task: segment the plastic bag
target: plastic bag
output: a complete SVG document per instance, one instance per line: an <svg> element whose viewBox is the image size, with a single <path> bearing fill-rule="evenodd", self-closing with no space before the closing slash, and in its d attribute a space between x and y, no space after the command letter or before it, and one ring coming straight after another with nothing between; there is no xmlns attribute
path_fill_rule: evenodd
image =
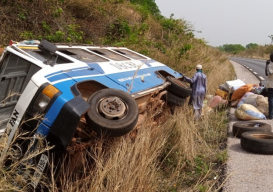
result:
<svg viewBox="0 0 273 192"><path fill-rule="evenodd" d="M237 107L238 109L240 105L245 103L245 101L247 97L248 96L253 94L255 93L249 92L248 92L244 94L239 101L237 105Z"/></svg>
<svg viewBox="0 0 273 192"><path fill-rule="evenodd" d="M265 115L262 113L255 107L249 104L243 104L237 109L236 109L234 114L236 118L243 120L253 120L266 119Z"/></svg>
<svg viewBox="0 0 273 192"><path fill-rule="evenodd" d="M208 105L209 107L214 108L218 107L222 107L228 104L228 101L223 99L219 96L217 95L213 97L209 100Z"/></svg>
<svg viewBox="0 0 273 192"><path fill-rule="evenodd" d="M218 90L215 92L215 95L217 95L224 99L227 99L228 93L227 92L220 89L216 89Z"/></svg>
<svg viewBox="0 0 273 192"><path fill-rule="evenodd" d="M253 89L250 91L256 94L260 94L263 90L265 87L263 86L253 86Z"/></svg>
<svg viewBox="0 0 273 192"><path fill-rule="evenodd" d="M257 105L257 109L265 115L268 116L269 109L268 106L268 98L261 95L258 95L256 101Z"/></svg>
<svg viewBox="0 0 273 192"><path fill-rule="evenodd" d="M232 95L231 100L232 101L236 100L241 99L242 96L246 93L251 91L254 85L252 84L246 84L248 85L244 85L234 91Z"/></svg>

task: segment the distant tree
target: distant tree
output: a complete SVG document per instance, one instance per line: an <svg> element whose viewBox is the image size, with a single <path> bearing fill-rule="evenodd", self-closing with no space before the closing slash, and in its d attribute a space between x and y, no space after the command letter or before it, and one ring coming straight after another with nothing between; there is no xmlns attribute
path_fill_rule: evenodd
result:
<svg viewBox="0 0 273 192"><path fill-rule="evenodd" d="M237 54L238 53L245 50L245 47L240 44L225 44L224 43L223 48L225 52Z"/></svg>
<svg viewBox="0 0 273 192"><path fill-rule="evenodd" d="M254 49L258 48L258 44L254 43L250 43L246 45L246 49Z"/></svg>
<svg viewBox="0 0 273 192"><path fill-rule="evenodd" d="M222 51L225 51L223 46L219 46L217 47L216 48Z"/></svg>

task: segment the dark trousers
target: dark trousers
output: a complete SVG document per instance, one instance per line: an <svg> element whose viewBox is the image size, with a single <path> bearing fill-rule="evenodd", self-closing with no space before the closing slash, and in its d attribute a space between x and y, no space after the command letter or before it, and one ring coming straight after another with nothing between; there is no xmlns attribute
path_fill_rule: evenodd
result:
<svg viewBox="0 0 273 192"><path fill-rule="evenodd" d="M269 111L268 118L271 119L273 118L273 88L268 88L268 101Z"/></svg>

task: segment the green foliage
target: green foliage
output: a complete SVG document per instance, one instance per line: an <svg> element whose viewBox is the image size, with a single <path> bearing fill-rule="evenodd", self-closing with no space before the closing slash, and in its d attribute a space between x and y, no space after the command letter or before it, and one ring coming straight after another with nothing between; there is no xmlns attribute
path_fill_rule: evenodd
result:
<svg viewBox="0 0 273 192"><path fill-rule="evenodd" d="M127 35L130 35L132 30L130 25L129 25L127 21L121 20L119 20L114 23L115 24L110 24L109 29L110 29L109 32L110 39L114 39L123 38Z"/></svg>
<svg viewBox="0 0 273 192"><path fill-rule="evenodd" d="M150 54L148 49L142 49L144 50L140 50L139 53L140 53L147 56Z"/></svg>
<svg viewBox="0 0 273 192"><path fill-rule="evenodd" d="M245 50L245 47L240 44L225 44L222 46L218 47L218 49L219 49L226 52L236 54Z"/></svg>
<svg viewBox="0 0 273 192"><path fill-rule="evenodd" d="M144 22L139 26L137 25L133 25L135 26L129 25L129 23L127 21L123 20L119 19L121 20L117 20L114 24L110 24L108 28L109 28L107 38L106 37L103 44L113 44L117 46L127 46L131 44L137 44L143 39L141 38L149 28L148 24Z"/></svg>
<svg viewBox="0 0 273 192"><path fill-rule="evenodd" d="M161 42L157 42L156 44L155 42L155 47L160 51L165 54L166 52L166 48L165 48L163 43Z"/></svg>
<svg viewBox="0 0 273 192"><path fill-rule="evenodd" d="M34 36L32 32L30 31L25 31L21 33L20 36L22 38L26 40L29 39L27 40L31 39L34 39Z"/></svg>
<svg viewBox="0 0 273 192"><path fill-rule="evenodd" d="M217 155L217 160L222 163L225 163L227 161L228 157L227 150L226 150L219 152Z"/></svg>
<svg viewBox="0 0 273 192"><path fill-rule="evenodd" d="M26 18L26 13L22 13L24 12L18 14L19 19L25 20Z"/></svg>
<svg viewBox="0 0 273 192"><path fill-rule="evenodd" d="M98 10L101 14L106 16L107 14L106 9L105 11L104 7L99 7L97 8Z"/></svg>
<svg viewBox="0 0 273 192"><path fill-rule="evenodd" d="M195 159L195 170L197 174L206 174L208 172L209 168L208 164L204 161L202 156L197 156Z"/></svg>
<svg viewBox="0 0 273 192"><path fill-rule="evenodd" d="M49 41L56 42L60 42L64 41L64 39L65 33L61 31L57 31L53 34L45 36L47 37L45 38Z"/></svg>
<svg viewBox="0 0 273 192"><path fill-rule="evenodd" d="M134 4L138 4L140 5L146 10L153 15L160 15L160 11L157 5L154 0L130 0L130 2Z"/></svg>
<svg viewBox="0 0 273 192"><path fill-rule="evenodd" d="M66 40L68 42L74 41L76 42L80 42L82 41L83 31L82 31L77 30L81 27L80 26L75 24L71 24L67 26L68 30L68 36Z"/></svg>
<svg viewBox="0 0 273 192"><path fill-rule="evenodd" d="M59 7L55 9L53 13L53 16L56 17L60 17L63 11L64 10L60 7Z"/></svg>
<svg viewBox="0 0 273 192"><path fill-rule="evenodd" d="M149 9L148 11L145 7L141 6L137 6L135 7L136 11L138 11L142 17L142 19L143 21L147 19L148 18L150 14Z"/></svg>
<svg viewBox="0 0 273 192"><path fill-rule="evenodd" d="M169 19L167 18L161 20L161 24L165 30L166 29L174 30L177 25L177 20L175 19L173 19L174 14L171 14L170 18Z"/></svg>
<svg viewBox="0 0 273 192"><path fill-rule="evenodd" d="M54 33L51 32L52 30L50 26L45 22L47 21L42 21L42 24L43 30L45 33L45 37L47 40L55 42L63 42L61 41L70 42L82 42L83 36L83 31L79 31L80 26L75 24L70 24L66 27L64 31L61 31L59 30ZM39 38L41 39L44 38L44 37Z"/></svg>
<svg viewBox="0 0 273 192"><path fill-rule="evenodd" d="M258 44L254 43L251 43L246 45L246 49L257 49L258 48Z"/></svg>
<svg viewBox="0 0 273 192"><path fill-rule="evenodd" d="M42 21L43 30L47 33L50 33L51 31L51 29L49 25L47 25L46 21Z"/></svg>
<svg viewBox="0 0 273 192"><path fill-rule="evenodd" d="M148 24L144 22L143 24L142 22L142 24L138 30L138 34L141 35L143 35L149 28Z"/></svg>
<svg viewBox="0 0 273 192"><path fill-rule="evenodd" d="M203 185L199 185L198 187L200 192L205 192L209 189L206 188L209 188Z"/></svg>
<svg viewBox="0 0 273 192"><path fill-rule="evenodd" d="M183 45L182 49L181 47L179 51L181 57L183 55L188 51L192 49L192 45L190 44L187 44Z"/></svg>

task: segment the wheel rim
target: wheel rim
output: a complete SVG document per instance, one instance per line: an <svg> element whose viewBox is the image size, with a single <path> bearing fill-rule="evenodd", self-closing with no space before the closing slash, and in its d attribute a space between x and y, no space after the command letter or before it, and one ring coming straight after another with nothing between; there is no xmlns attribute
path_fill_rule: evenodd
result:
<svg viewBox="0 0 273 192"><path fill-rule="evenodd" d="M183 82L178 79L172 77L171 80L175 83L184 88L188 88L188 86L186 86Z"/></svg>
<svg viewBox="0 0 273 192"><path fill-rule="evenodd" d="M123 118L126 114L126 109L127 109L125 104L120 98L116 97L106 97L108 98L103 98L100 102L98 108L100 114L107 119L119 119Z"/></svg>

